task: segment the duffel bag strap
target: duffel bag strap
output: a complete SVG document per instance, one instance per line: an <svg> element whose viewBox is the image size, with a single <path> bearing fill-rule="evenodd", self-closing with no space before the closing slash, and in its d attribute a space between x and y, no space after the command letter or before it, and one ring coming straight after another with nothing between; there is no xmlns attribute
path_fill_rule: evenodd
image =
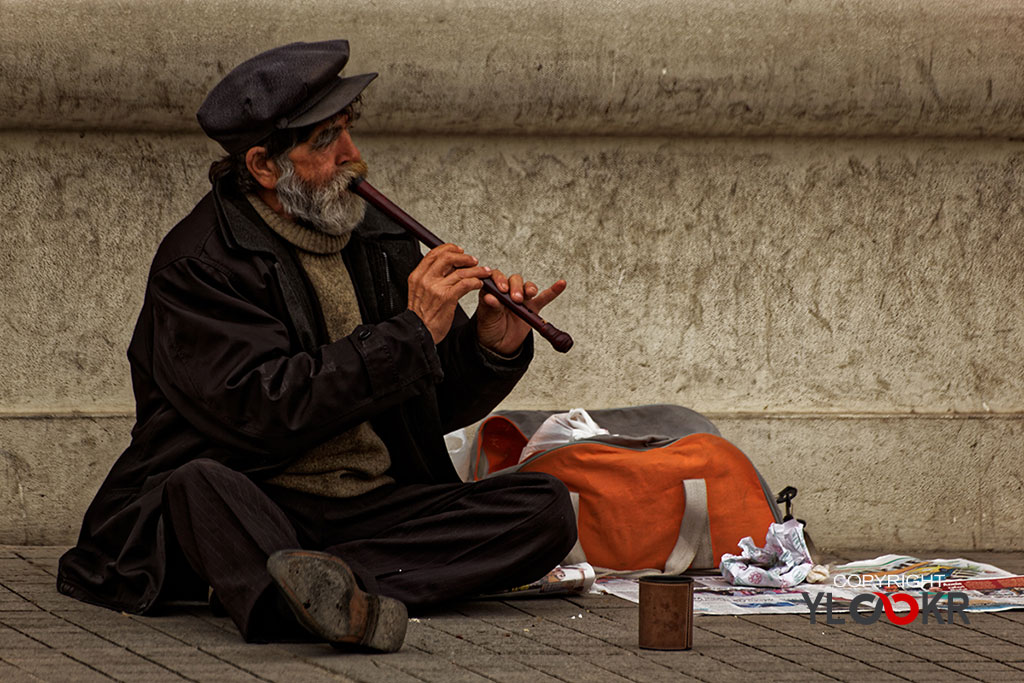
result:
<svg viewBox="0 0 1024 683"><path fill-rule="evenodd" d="M706 482L702 479L689 479L683 481L685 504L683 516L677 541L666 562L664 570L666 574L679 574L691 567L705 569L715 567L711 543Z"/></svg>
<svg viewBox="0 0 1024 683"><path fill-rule="evenodd" d="M587 562L586 555L578 537L576 543L561 564L575 564ZM580 497L579 493L570 491L569 493L577 525L579 519Z"/></svg>
<svg viewBox="0 0 1024 683"><path fill-rule="evenodd" d="M679 574L691 567L703 569L716 567L712 551L709 520L706 483L704 479L690 479L682 481L685 499L683 516L677 541L667 560L663 571L667 574ZM588 561L579 539L561 564L575 564ZM646 569L633 572L625 572L600 568L596 568L600 574L614 573L618 575L643 574L657 573L657 570ZM569 491L570 499L578 524L580 500L579 492Z"/></svg>

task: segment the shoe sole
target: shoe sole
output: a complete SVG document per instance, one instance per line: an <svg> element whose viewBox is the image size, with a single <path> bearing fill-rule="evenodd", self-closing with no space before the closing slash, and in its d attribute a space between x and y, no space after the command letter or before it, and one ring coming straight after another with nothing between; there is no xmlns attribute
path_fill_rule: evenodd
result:
<svg viewBox="0 0 1024 683"><path fill-rule="evenodd" d="M310 631L333 645L347 646L355 645L381 652L396 652L403 644L408 622L407 609L403 603L392 598L366 593L360 589L351 570L341 559L329 554L312 551L285 550L274 553L267 561L268 572L278 586L299 622Z"/></svg>

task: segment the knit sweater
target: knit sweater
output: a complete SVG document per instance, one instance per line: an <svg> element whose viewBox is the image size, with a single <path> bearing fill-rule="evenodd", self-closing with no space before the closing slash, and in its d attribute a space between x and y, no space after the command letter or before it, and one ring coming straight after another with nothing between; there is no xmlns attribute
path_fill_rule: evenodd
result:
<svg viewBox="0 0 1024 683"><path fill-rule="evenodd" d="M384 474L390 466L390 458L386 446L367 421L338 435L303 454L289 465L285 471L267 481L272 484L326 497L353 497L394 481ZM271 229L296 248L298 259L312 284L320 304L330 340L334 341L348 335L362 322L353 285L341 255L351 235L334 236L295 222L275 212L255 194L248 194L247 199Z"/></svg>

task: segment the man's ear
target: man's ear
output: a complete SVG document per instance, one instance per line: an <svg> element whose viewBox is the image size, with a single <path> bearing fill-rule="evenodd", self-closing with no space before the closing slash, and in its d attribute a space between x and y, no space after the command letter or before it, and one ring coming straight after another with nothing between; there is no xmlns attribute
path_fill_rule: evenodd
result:
<svg viewBox="0 0 1024 683"><path fill-rule="evenodd" d="M267 158L265 147L257 146L249 149L246 153L246 165L250 173L257 182L265 189L272 190L276 187L278 176L278 170L276 165L272 160Z"/></svg>

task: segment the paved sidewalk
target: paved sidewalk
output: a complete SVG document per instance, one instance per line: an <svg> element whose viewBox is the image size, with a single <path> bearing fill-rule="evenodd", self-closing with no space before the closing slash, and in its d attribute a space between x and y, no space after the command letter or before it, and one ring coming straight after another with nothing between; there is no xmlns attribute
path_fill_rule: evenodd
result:
<svg viewBox="0 0 1024 683"><path fill-rule="evenodd" d="M637 605L613 597L593 596L571 599L517 600L467 603L455 611L422 616L412 621L404 649L392 655L339 654L326 645L245 645L228 619L214 618L206 608L182 608L163 617L135 617L86 605L59 595L54 588L55 561L64 548L0 546L0 681L182 681L437 681L446 683L466 681L621 681L750 681L757 676L772 681L834 680L847 681L1024 681L1024 612L970 615L971 624L894 626L883 620L873 625L827 626L823 614L815 625L804 614L737 617L700 617L696 620L692 652L653 652L637 648ZM947 552L917 555L922 557L965 556L1024 574L1024 554ZM846 554L849 559L865 559L882 553Z"/></svg>

